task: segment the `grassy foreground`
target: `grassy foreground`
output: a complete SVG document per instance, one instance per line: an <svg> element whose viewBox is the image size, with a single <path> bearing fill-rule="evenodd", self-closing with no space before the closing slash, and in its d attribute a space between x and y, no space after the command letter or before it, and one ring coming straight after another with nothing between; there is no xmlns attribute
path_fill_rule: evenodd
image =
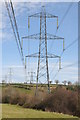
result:
<svg viewBox="0 0 80 120"><path fill-rule="evenodd" d="M29 109L23 108L19 106L15 105L6 104L2 104L2 117L5 118L78 118L76 117L75 117L67 115L56 113L46 112L40 111Z"/></svg>

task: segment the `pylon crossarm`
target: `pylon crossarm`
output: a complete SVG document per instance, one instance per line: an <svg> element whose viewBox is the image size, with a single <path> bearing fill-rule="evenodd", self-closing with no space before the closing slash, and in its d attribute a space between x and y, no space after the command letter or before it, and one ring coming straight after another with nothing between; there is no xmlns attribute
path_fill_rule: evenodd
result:
<svg viewBox="0 0 80 120"><path fill-rule="evenodd" d="M22 39L39 39L40 37L40 33L36 33L38 34L29 35L29 36L22 37Z"/></svg>
<svg viewBox="0 0 80 120"><path fill-rule="evenodd" d="M32 15L27 16L30 17L40 17L40 13L36 13Z"/></svg>
<svg viewBox="0 0 80 120"><path fill-rule="evenodd" d="M31 54L24 57L38 57L39 55L39 53L33 53L35 54Z"/></svg>
<svg viewBox="0 0 80 120"><path fill-rule="evenodd" d="M47 40L64 40L64 38L62 37L57 36L47 33ZM36 33L38 34L29 35L29 36L22 37L22 41L24 39L40 39L40 37L40 33ZM45 39L45 36L44 36L42 37L41 38L44 39Z"/></svg>
<svg viewBox="0 0 80 120"><path fill-rule="evenodd" d="M58 16L53 15L49 13L46 13L46 18L58 18Z"/></svg>
<svg viewBox="0 0 80 120"><path fill-rule="evenodd" d="M59 58L61 57L53 54L49 54L51 55L47 55L47 58ZM39 54L40 53L35 53L37 54L33 54L25 56L26 57L39 57ZM43 55L40 56L42 58L46 58L46 54L45 56Z"/></svg>
<svg viewBox="0 0 80 120"><path fill-rule="evenodd" d="M60 56L54 54L50 54L49 52L48 57L49 58L60 58Z"/></svg>
<svg viewBox="0 0 80 120"><path fill-rule="evenodd" d="M49 58L59 58L61 56L53 55L55 54L51 54L46 56Z"/></svg>
<svg viewBox="0 0 80 120"><path fill-rule="evenodd" d="M57 36L47 33L47 37L48 35L47 39L50 40L48 39L53 40L63 40L65 38Z"/></svg>
<svg viewBox="0 0 80 120"><path fill-rule="evenodd" d="M58 18L58 16L53 15L49 13L46 13L46 18ZM41 16L39 15L43 12L39 12L41 13L37 13L29 16L27 17L37 17L37 18ZM43 15L42 13L42 17L45 17L44 13Z"/></svg>

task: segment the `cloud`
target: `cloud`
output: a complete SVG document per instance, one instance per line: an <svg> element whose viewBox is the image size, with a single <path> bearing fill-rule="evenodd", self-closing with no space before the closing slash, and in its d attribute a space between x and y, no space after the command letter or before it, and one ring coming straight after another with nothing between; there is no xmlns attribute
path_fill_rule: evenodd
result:
<svg viewBox="0 0 80 120"><path fill-rule="evenodd" d="M55 78L55 79L53 79L58 69L57 67L55 70L53 68L54 72L52 72L51 76L50 74L50 79L54 82L56 78L57 80L58 78L60 82L64 80L70 81L69 80L73 82L78 81L78 70L77 66L72 66L70 67L62 70L61 69L59 73ZM25 74L24 67L21 65L10 65L12 66L7 66L3 67L3 76L8 75L9 71L9 68L12 68L13 75L12 76L13 81L17 82L21 82L21 81L25 82ZM30 74L28 74L28 72L35 72L35 77L37 73L37 62L32 63L34 62L30 63L29 66L26 67L30 69L27 69L27 73L26 72L27 79L30 79ZM55 63L52 63L51 65L50 63L49 70L53 69L52 68L52 66L53 64L54 67ZM64 65L68 65L72 63L70 62L64 62Z"/></svg>

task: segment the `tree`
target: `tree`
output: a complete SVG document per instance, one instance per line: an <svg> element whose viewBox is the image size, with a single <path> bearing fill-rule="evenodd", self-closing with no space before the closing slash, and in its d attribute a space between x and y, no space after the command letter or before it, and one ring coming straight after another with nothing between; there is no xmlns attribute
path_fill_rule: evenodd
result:
<svg viewBox="0 0 80 120"><path fill-rule="evenodd" d="M70 81L68 81L68 85L72 85L72 82Z"/></svg>
<svg viewBox="0 0 80 120"><path fill-rule="evenodd" d="M65 80L62 82L65 86L67 83L67 81Z"/></svg>
<svg viewBox="0 0 80 120"><path fill-rule="evenodd" d="M50 85L52 82L50 79L49 81Z"/></svg>
<svg viewBox="0 0 80 120"><path fill-rule="evenodd" d="M7 82L4 80L2 80L2 83L5 84Z"/></svg>
<svg viewBox="0 0 80 120"><path fill-rule="evenodd" d="M60 80L55 80L55 82L58 86L59 81Z"/></svg>

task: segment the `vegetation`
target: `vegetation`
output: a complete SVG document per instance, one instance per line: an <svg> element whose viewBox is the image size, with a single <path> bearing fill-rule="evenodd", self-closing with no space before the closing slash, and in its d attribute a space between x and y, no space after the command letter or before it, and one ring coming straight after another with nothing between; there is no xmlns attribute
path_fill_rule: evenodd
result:
<svg viewBox="0 0 80 120"><path fill-rule="evenodd" d="M61 113L68 114L77 115L78 109L78 96L77 92L70 91L62 88L59 88L55 89L53 92L52 90L52 94L48 95L47 98L46 98L39 104L38 105L36 108L38 109L42 109L45 110L45 109L49 111L55 111Z"/></svg>
<svg viewBox="0 0 80 120"><path fill-rule="evenodd" d="M58 85L59 81L60 80L55 80L56 85Z"/></svg>
<svg viewBox="0 0 80 120"><path fill-rule="evenodd" d="M46 112L29 109L26 109L16 105L4 104L2 106L2 111L3 109L2 114L3 112L2 117L5 118L78 118L76 117L75 117L67 115L57 113L51 112Z"/></svg>
<svg viewBox="0 0 80 120"><path fill-rule="evenodd" d="M31 108L39 110L54 112L62 113L67 114L73 115L76 116L76 115L78 116L80 115L80 111L78 105L78 93L77 86L73 87L75 86L63 86L59 85L57 86L51 87L51 94L48 94L45 90L45 88L41 87L39 87L38 92L38 96L35 96L35 89L36 88L32 87L29 89L22 88L18 87L14 87L10 85L10 86L3 87L2 101L3 103L16 104L21 106L25 108ZM74 89L71 89L72 88Z"/></svg>

